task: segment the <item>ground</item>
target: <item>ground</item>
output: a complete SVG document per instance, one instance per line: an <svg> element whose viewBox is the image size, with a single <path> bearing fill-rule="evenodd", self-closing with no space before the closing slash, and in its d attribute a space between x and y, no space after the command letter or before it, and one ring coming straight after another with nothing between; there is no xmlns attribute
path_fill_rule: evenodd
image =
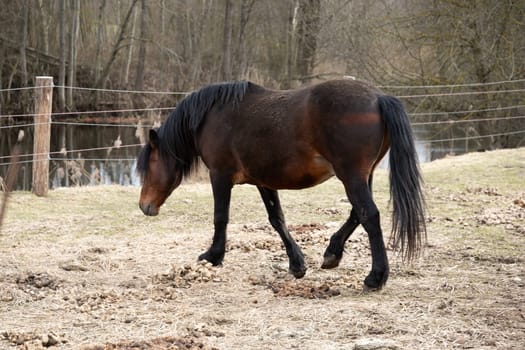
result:
<svg viewBox="0 0 525 350"><path fill-rule="evenodd" d="M201 183L185 183L172 195L157 217L144 217L137 206L139 189L134 187L88 187L53 190L43 199L28 193L11 194L6 220L0 232L0 349L415 349L518 349L525 344L525 148L451 157L422 165L428 210L428 241L420 259L411 264L405 264L395 251L389 250L391 273L388 283L381 291L364 291L362 282L370 268L368 240L362 229L358 228L348 243L341 265L332 271L319 269L329 236L346 220L350 207L336 178L309 190L281 192L281 199L291 232L303 249L309 269L304 279L296 280L287 273L288 262L278 236L267 223L263 205L254 187L238 185L233 192L227 252L221 268L195 262L211 241L213 206L210 185ZM390 223L387 170L378 170L375 179L374 197L382 213L382 224L388 240Z"/></svg>

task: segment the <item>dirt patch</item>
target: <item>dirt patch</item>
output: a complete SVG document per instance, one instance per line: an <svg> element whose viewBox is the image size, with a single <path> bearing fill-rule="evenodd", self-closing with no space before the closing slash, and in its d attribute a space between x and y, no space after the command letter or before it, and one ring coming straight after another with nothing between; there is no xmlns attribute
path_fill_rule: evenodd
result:
<svg viewBox="0 0 525 350"><path fill-rule="evenodd" d="M0 302L11 302L15 301L22 302L28 302L37 301L45 298L50 292L54 292L59 288L60 282L56 277L44 272L30 273L16 273L4 275L0 274Z"/></svg>
<svg viewBox="0 0 525 350"><path fill-rule="evenodd" d="M124 341L113 343L107 343L100 345L90 345L80 348L83 350L218 350L217 348L207 345L196 338L190 337L160 337L150 340ZM63 340L57 335L52 333L44 334L4 332L0 335L5 341L15 347L28 350L30 349L34 350L50 348L55 348L61 345L67 345L67 342Z"/></svg>
<svg viewBox="0 0 525 350"><path fill-rule="evenodd" d="M274 282L269 285L269 288L273 291L276 296L283 297L287 297L291 296L304 298L311 299L326 299L340 295L341 293L340 291L327 283L323 283L319 284L315 283L306 283Z"/></svg>
<svg viewBox="0 0 525 350"><path fill-rule="evenodd" d="M218 350L217 348L205 345L205 344L193 338L162 337L146 341L134 341L128 342L110 343L102 345L84 347L82 350Z"/></svg>
<svg viewBox="0 0 525 350"><path fill-rule="evenodd" d="M522 224L525 219L525 208L515 204L517 200L511 201L508 202L501 207L491 207L482 209L481 213L475 215L475 220L478 224L487 226L500 225L504 225L504 229L520 234L525 234L525 228ZM523 199L519 199L518 202L523 201Z"/></svg>
<svg viewBox="0 0 525 350"><path fill-rule="evenodd" d="M16 282L19 287L24 290L28 290L33 291L36 289L49 289L56 290L59 283L56 278L52 277L47 273L43 272L41 273L29 273L25 275L19 276L16 278Z"/></svg>
<svg viewBox="0 0 525 350"><path fill-rule="evenodd" d="M57 335L53 333L38 334L30 333L8 332L4 332L0 335L6 342L12 345L25 349L40 349L52 347L68 343L63 340Z"/></svg>
<svg viewBox="0 0 525 350"><path fill-rule="evenodd" d="M205 261L201 261L194 264L186 264L182 266L174 266L166 273L164 273L153 276L153 283L156 284L169 286L177 288L188 288L196 283L215 282L222 282L217 268L213 267L211 263Z"/></svg>

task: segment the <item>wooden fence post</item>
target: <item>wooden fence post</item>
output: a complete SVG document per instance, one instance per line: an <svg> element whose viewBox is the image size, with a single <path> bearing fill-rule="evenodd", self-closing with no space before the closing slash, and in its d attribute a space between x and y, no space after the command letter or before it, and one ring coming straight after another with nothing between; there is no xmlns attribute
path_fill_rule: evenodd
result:
<svg viewBox="0 0 525 350"><path fill-rule="evenodd" d="M49 185L49 158L51 126L52 97L53 83L53 77L40 76L35 79L35 109L34 124L35 122L34 133L33 161L32 182L32 192L38 196L47 196Z"/></svg>

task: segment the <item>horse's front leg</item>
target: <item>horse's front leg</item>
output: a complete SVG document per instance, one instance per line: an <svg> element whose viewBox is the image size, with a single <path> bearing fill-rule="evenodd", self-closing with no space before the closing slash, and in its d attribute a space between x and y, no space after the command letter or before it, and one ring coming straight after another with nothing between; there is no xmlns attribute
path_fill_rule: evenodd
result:
<svg viewBox="0 0 525 350"><path fill-rule="evenodd" d="M257 186L267 210L269 220L272 226L279 234L285 246L287 254L289 258L289 271L297 278L302 278L306 272L306 268L303 255L299 247L291 236L286 226L285 221L277 191Z"/></svg>
<svg viewBox="0 0 525 350"><path fill-rule="evenodd" d="M233 185L230 177L213 174L210 174L214 200L214 234L212 243L209 249L199 256L199 260L206 260L216 266L221 264L225 254L226 236L226 230L229 218L229 212L231 192Z"/></svg>

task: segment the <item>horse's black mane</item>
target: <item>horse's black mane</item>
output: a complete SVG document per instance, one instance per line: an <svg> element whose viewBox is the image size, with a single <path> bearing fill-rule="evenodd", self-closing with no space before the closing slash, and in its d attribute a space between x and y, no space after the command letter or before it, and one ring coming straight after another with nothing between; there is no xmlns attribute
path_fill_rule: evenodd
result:
<svg viewBox="0 0 525 350"><path fill-rule="evenodd" d="M169 171L182 171L183 176L188 176L198 163L198 151L196 145L196 138L197 132L206 115L214 105L221 106L232 103L234 106L241 102L249 87L252 83L245 81L213 84L192 93L181 101L171 113L163 125L157 130L159 141L159 154ZM148 143L144 147L139 155L137 162L137 171L142 177L146 174L152 146Z"/></svg>

